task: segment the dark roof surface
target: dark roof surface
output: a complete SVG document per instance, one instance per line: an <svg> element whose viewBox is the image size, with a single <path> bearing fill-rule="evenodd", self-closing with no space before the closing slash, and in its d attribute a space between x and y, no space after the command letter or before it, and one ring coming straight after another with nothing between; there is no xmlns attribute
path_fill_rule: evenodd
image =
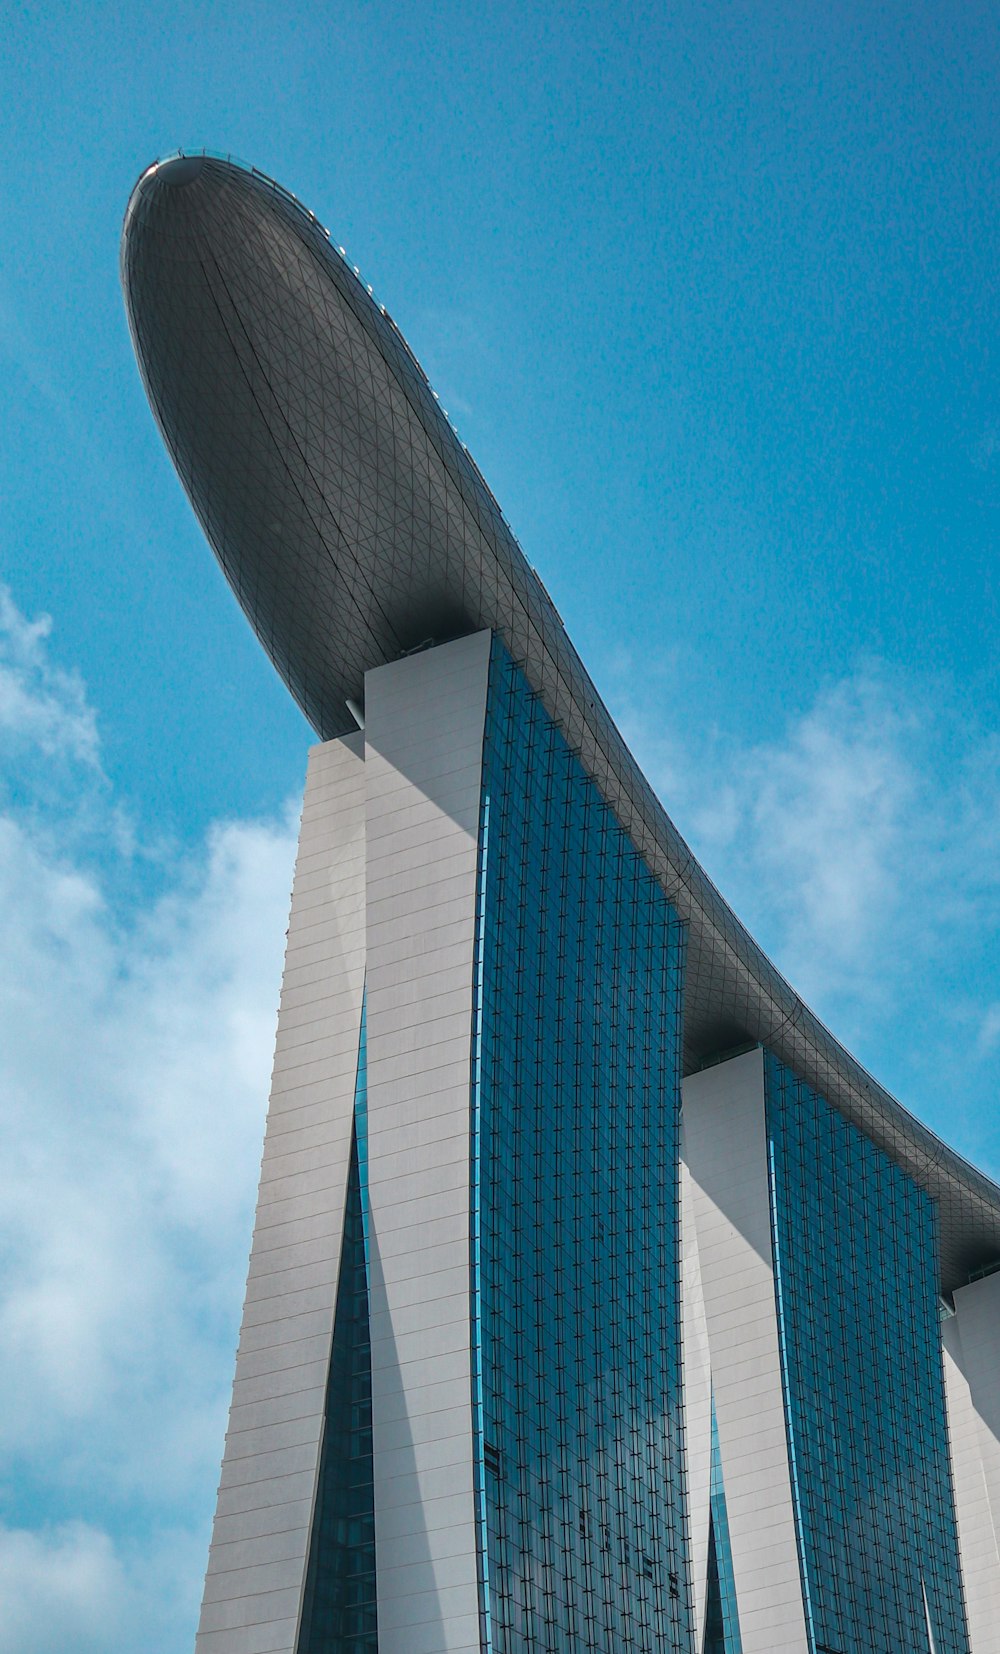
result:
<svg viewBox="0 0 1000 1654"><path fill-rule="evenodd" d="M212 548L262 645L321 739L330 739L356 727L346 701L363 702L365 671L420 645L488 627L501 637L688 925L684 1060L689 1071L714 1054L760 1040L857 1123L936 1197L942 1217L942 1285L962 1285L971 1269L1000 1256L1000 1190L915 1120L862 1069L796 995L731 912L664 811L625 745L574 649L548 594L522 554L494 498L448 421L404 337L314 217L274 181L227 158L205 153L166 159L141 175L126 210L121 253L122 279L132 336L148 396L171 456Z"/></svg>

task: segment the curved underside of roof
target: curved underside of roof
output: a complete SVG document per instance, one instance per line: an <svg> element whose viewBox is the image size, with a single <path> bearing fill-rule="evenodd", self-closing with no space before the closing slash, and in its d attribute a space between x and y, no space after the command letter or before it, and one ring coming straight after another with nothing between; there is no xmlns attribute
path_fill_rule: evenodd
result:
<svg viewBox="0 0 1000 1654"><path fill-rule="evenodd" d="M431 639L439 642L487 627L499 634L687 924L684 1061L689 1072L717 1053L761 1041L854 1121L935 1197L941 1214L942 1287L950 1291L973 1269L1000 1257L1000 1190L901 1108L836 1041L772 965L721 897L666 814L627 748L485 482L448 421L403 336L311 214L271 180L228 159L201 154L158 163L142 175L127 207L122 244L122 279L131 331L146 390L163 436L201 525L250 623L300 707L323 740L355 728L347 701L363 702L365 672Z"/></svg>

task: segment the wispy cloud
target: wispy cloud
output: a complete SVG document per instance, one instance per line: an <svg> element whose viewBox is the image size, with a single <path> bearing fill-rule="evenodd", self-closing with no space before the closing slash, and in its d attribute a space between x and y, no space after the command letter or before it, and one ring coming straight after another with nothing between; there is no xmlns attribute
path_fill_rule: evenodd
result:
<svg viewBox="0 0 1000 1654"><path fill-rule="evenodd" d="M115 1541L105 1530L77 1520L32 1530L0 1527L0 1654L108 1654L108 1650L141 1649L147 1654L169 1654L192 1641L178 1632L190 1615L191 1578L196 1578L202 1561L187 1531L162 1531L155 1544L138 1547L127 1541Z"/></svg>
<svg viewBox="0 0 1000 1654"><path fill-rule="evenodd" d="M700 808L695 817L698 837L732 862L741 887L757 889L756 906L765 901L770 924L780 926L783 953L794 980L809 983L814 994L841 992L871 976L887 924L899 911L904 888L924 862L927 850L919 773L912 751L919 734L914 717L874 677L865 675L828 689L779 741L759 746L735 760L724 788L721 810Z"/></svg>
<svg viewBox="0 0 1000 1654"><path fill-rule="evenodd" d="M982 1018L978 1036L978 1048L981 1055L991 1055L1000 1048L1000 1003L996 1003L989 1006Z"/></svg>
<svg viewBox="0 0 1000 1654"><path fill-rule="evenodd" d="M647 707L626 707L622 724L676 820L727 897L799 990L826 1015L846 1017L856 1026L901 1008L914 988L925 994L928 977L943 976L937 1014L989 1020L985 1001L975 1010L975 995L989 995L990 983L976 983L971 963L962 983L962 949L979 948L1000 921L1000 745L954 703L946 683L899 675L871 661L839 683L818 687L811 704L775 738L746 747L715 731L701 736L657 727Z"/></svg>
<svg viewBox="0 0 1000 1654"><path fill-rule="evenodd" d="M986 423L971 448L971 459L974 466L981 471L991 471L1000 456L1000 425L994 419Z"/></svg>
<svg viewBox="0 0 1000 1654"><path fill-rule="evenodd" d="M87 703L84 685L77 674L63 670L50 660L47 647L52 623L46 614L30 622L16 607L7 588L0 586L0 736L8 763L11 757L35 752L48 759L66 760L94 767L98 759L98 736L95 716Z"/></svg>
<svg viewBox="0 0 1000 1654"><path fill-rule="evenodd" d="M4 1052L0 1186L0 1343L0 1483L8 1527L0 1533L1 1648L28 1654L59 1648L149 1651L151 1615L165 1650L190 1641L220 1450L260 1145L295 834L294 820L219 823L202 845L167 868L169 889L148 906L123 910L109 893L115 882L92 854L94 809L107 812L107 858L121 853L113 803L102 781L96 724L80 681L51 662L47 622L28 622L5 596L0 612L0 747L12 786L0 818L0 1047ZM63 808L39 813L24 776L38 773L38 757L64 776ZM90 1633L89 1603L103 1601L102 1637ZM170 1558L184 1551L183 1581Z"/></svg>

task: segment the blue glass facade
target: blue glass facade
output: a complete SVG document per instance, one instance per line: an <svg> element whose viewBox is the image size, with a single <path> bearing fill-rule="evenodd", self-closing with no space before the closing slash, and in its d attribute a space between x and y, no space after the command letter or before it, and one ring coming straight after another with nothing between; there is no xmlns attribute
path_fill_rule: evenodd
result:
<svg viewBox="0 0 1000 1654"><path fill-rule="evenodd" d="M475 964L471 1130L471 1258L476 1500L483 1654L657 1654L694 1648L683 1453L677 1177L683 932L671 906L503 647L493 642L484 744ZM938 1318L936 1214L931 1199L841 1115L765 1052L765 1097L776 1299L800 1566L811 1654L968 1653L948 1455ZM368 1246L366 1016L362 1013L345 1225L318 1488L297 1654L377 1654ZM706 1614L699 1654L742 1654L722 1461L713 1399Z"/></svg>
<svg viewBox="0 0 1000 1654"><path fill-rule="evenodd" d="M702 1654L743 1654L740 1634L722 1461L714 1398L711 1407L711 1463L708 1568L705 1633Z"/></svg>
<svg viewBox="0 0 1000 1654"><path fill-rule="evenodd" d="M691 1612L686 1560L679 1323L678 1133L683 935L675 913L507 653L494 641L484 747L473 1092L473 1301L483 1646L494 1654L691 1650Z"/></svg>
<svg viewBox="0 0 1000 1654"><path fill-rule="evenodd" d="M803 1591L813 1654L900 1654L903 1649L968 1654L949 1459L938 1310L936 1214L932 1200L890 1158L771 1055L765 1062L773 1242L781 1359Z"/></svg>
<svg viewBox="0 0 1000 1654"><path fill-rule="evenodd" d="M377 1624L367 1212L367 1095L366 1020L363 1008L343 1238L318 1485L297 1654L378 1654Z"/></svg>

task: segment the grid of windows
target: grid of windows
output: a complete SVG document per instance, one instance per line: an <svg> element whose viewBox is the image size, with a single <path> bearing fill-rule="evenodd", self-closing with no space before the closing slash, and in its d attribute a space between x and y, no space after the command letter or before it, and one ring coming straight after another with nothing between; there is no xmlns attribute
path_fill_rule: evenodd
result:
<svg viewBox="0 0 1000 1654"><path fill-rule="evenodd" d="M679 1320L678 1136L683 931L669 903L502 645L494 641L484 751L473 1095L473 1297L484 1647L496 1654L690 1650L692 1621L685 1543Z"/></svg>
<svg viewBox="0 0 1000 1654"><path fill-rule="evenodd" d="M324 1435L297 1654L377 1654L377 1630L369 1295L367 1247L367 1118L366 1021L363 1007L343 1239L327 1393Z"/></svg>
<svg viewBox="0 0 1000 1654"><path fill-rule="evenodd" d="M742 1643L740 1633L722 1463L715 1406L713 1395L711 1407L711 1456L710 1511L706 1616L703 1654L742 1654Z"/></svg>
<svg viewBox="0 0 1000 1654"><path fill-rule="evenodd" d="M968 1654L949 1460L937 1299L937 1232L934 1202L889 1157L770 1054L765 1064L774 1260L787 1424L802 1576L812 1654L899 1654L903 1650Z"/></svg>

